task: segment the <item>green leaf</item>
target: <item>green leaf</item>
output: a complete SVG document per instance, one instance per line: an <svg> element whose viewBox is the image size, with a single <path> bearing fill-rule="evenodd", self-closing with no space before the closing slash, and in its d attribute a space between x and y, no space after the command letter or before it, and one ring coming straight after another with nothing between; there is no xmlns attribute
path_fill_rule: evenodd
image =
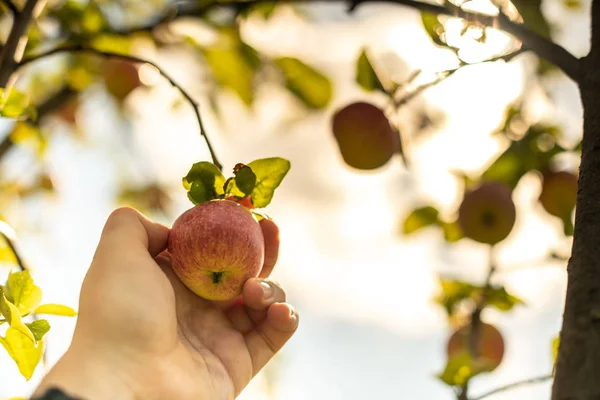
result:
<svg viewBox="0 0 600 400"><path fill-rule="evenodd" d="M24 315L28 314L39 305L42 298L42 289L35 285L33 280L29 271L25 270L26 271L11 272L7 280L5 297L16 306L20 313L20 315Z"/></svg>
<svg viewBox="0 0 600 400"><path fill-rule="evenodd" d="M314 109L322 109L328 105L333 95L333 87L329 79L321 73L310 66L295 58L289 57L283 57L275 60L276 65L280 68L283 73L287 89L292 93L308 107Z"/></svg>
<svg viewBox="0 0 600 400"><path fill-rule="evenodd" d="M473 367L473 361L468 350L463 351L448 360L443 372L437 375L440 380L450 386L460 386L466 383L469 379L475 375L475 371Z"/></svg>
<svg viewBox="0 0 600 400"><path fill-rule="evenodd" d="M437 223L439 214L438 210L430 206L426 206L413 210L407 217L404 221L403 226L403 233L407 235L415 232L425 227L433 225Z"/></svg>
<svg viewBox="0 0 600 400"><path fill-rule="evenodd" d="M238 189L243 193L244 197L248 195L252 192L255 187L257 181L257 177L251 168L247 166L244 166L235 172L235 183Z"/></svg>
<svg viewBox="0 0 600 400"><path fill-rule="evenodd" d="M250 194L253 205L257 208L262 208L267 206L271 201L275 191L279 186L291 167L291 163L285 159L277 157L254 160L247 165L252 169L256 177L256 182L254 188Z"/></svg>
<svg viewBox="0 0 600 400"><path fill-rule="evenodd" d="M509 294L503 286L498 287L494 287L490 288L486 291L486 304L494 307L501 311L509 311L513 309L515 305L519 304L524 305L524 301L515 296Z"/></svg>
<svg viewBox="0 0 600 400"><path fill-rule="evenodd" d="M28 337L12 327L7 329L5 337L0 337L0 342L7 351L9 355L15 362L20 372L25 379L29 380L32 376L43 355L44 349L44 342L42 341L38 342L36 346Z"/></svg>
<svg viewBox="0 0 600 400"><path fill-rule="evenodd" d="M43 337L50 329L50 325L48 321L44 319L39 319L41 320L36 320L31 323L27 323L25 324L29 329L32 333L37 341L41 341Z"/></svg>
<svg viewBox="0 0 600 400"><path fill-rule="evenodd" d="M11 327L20 332L34 343L36 343L35 337L26 325L22 322L20 312L14 304L7 300L5 296L4 289L0 287L0 312L4 317L10 326Z"/></svg>
<svg viewBox="0 0 600 400"><path fill-rule="evenodd" d="M199 162L194 164L186 176L182 180L184 188L188 191L188 197L194 204L198 204L215 199L224 194L224 189L225 179L221 171L212 162Z"/></svg>
<svg viewBox="0 0 600 400"><path fill-rule="evenodd" d="M43 304L36 308L34 312L37 314L46 314L64 316L76 316L77 312L70 307L64 305L58 304L49 303L47 304Z"/></svg>
<svg viewBox="0 0 600 400"><path fill-rule="evenodd" d="M356 72L356 81L364 90L369 91L380 90L385 93L387 92L374 69L372 64L369 59L367 55L366 50L363 50L360 55L357 61Z"/></svg>
<svg viewBox="0 0 600 400"><path fill-rule="evenodd" d="M439 46L446 46L446 44L441 38L444 32L444 28L442 24L438 21L438 16L434 14L426 12L421 12L421 17L423 26L426 31L435 44Z"/></svg>
<svg viewBox="0 0 600 400"><path fill-rule="evenodd" d="M560 133L559 128L552 126L534 125L529 127L524 136L518 140L512 140L508 148L486 169L482 175L482 180L495 181L503 182L513 189L516 187L522 176L532 170L536 170L541 171L547 168L550 162L556 155L566 151L566 149L559 145L556 140ZM505 130L509 129L512 119L517 115L510 115L504 125Z"/></svg>
<svg viewBox="0 0 600 400"><path fill-rule="evenodd" d="M0 115L7 118L15 118L24 119L28 118L35 119L36 115L35 109L29 106L29 96L13 88L6 96L3 89L0 89Z"/></svg>
<svg viewBox="0 0 600 400"><path fill-rule="evenodd" d="M441 293L433 299L434 301L444 307L448 315L453 315L456 308L462 301L473 298L475 294L480 288L469 283L457 280L445 279L440 279Z"/></svg>

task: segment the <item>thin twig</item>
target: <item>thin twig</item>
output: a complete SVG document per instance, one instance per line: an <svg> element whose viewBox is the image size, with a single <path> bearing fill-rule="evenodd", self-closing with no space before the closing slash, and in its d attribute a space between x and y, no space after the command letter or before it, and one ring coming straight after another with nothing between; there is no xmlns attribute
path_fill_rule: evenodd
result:
<svg viewBox="0 0 600 400"><path fill-rule="evenodd" d="M482 400L487 398L495 394L510 390L523 386L544 382L553 378L553 375L542 375L544 376L539 376L515 382L496 388L485 393L479 396L471 398L470 400Z"/></svg>
<svg viewBox="0 0 600 400"><path fill-rule="evenodd" d="M168 80L171 85L177 89L192 106L198 122L201 134L204 138L211 156L213 163L222 171L222 164L219 162L215 152L206 132L200 112L200 107L197 101L180 85L167 73L155 63L138 57L116 53L107 52L79 45L68 45L70 46L59 47L43 53L24 58L18 65L19 68L41 59L49 57L53 55L67 53L85 53L97 55L106 58L112 58L142 64L147 64L155 68L164 78Z"/></svg>
<svg viewBox="0 0 600 400"><path fill-rule="evenodd" d="M16 5L10 0L0 0L0 3L3 5L16 17L20 12Z"/></svg>
<svg viewBox="0 0 600 400"><path fill-rule="evenodd" d="M508 62L517 56L529 50L526 48L520 48L520 49L504 55L494 57L490 59L479 61L481 62L469 63L463 62L456 68L435 73L439 76L432 81L423 84L419 86L412 91L396 101L394 103L397 108L407 103L427 89L440 83L444 80L450 77L459 70L468 66L481 64L490 62L494 62L502 60ZM410 77L414 81L414 75Z"/></svg>
<svg viewBox="0 0 600 400"><path fill-rule="evenodd" d="M502 13L496 16L493 16L472 11L468 11L458 7L449 7L442 5L423 2L415 0L355 0L350 2L350 11L354 11L361 5L371 3L392 3L410 7L433 14L461 18L468 21L495 28L510 34L522 42L524 46L532 50L542 58L557 66L563 70L565 74L578 83L581 78L581 60L576 57L563 47L529 29L524 24L512 22L507 16Z"/></svg>

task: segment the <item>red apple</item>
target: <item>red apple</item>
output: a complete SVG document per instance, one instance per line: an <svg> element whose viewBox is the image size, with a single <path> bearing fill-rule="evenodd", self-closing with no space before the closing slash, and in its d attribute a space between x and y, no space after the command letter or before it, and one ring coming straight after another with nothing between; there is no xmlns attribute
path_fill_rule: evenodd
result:
<svg viewBox="0 0 600 400"><path fill-rule="evenodd" d="M259 223L249 210L238 203L228 200L213 200L195 206L182 214L173 224L169 238L168 249L171 255L173 270L182 282L193 292L203 298L210 300L230 300L241 294L245 281L259 275L264 261L264 237Z"/></svg>

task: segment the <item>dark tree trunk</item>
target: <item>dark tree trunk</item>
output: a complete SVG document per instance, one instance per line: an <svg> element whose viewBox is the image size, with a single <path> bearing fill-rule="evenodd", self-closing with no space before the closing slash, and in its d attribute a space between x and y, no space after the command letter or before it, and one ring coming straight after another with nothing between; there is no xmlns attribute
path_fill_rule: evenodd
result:
<svg viewBox="0 0 600 400"><path fill-rule="evenodd" d="M556 371L552 394L552 400L600 400L600 0L594 0L592 7L592 38L591 51L582 61L582 72L579 84L584 111L584 128L578 193L572 253L568 266L568 284Z"/></svg>

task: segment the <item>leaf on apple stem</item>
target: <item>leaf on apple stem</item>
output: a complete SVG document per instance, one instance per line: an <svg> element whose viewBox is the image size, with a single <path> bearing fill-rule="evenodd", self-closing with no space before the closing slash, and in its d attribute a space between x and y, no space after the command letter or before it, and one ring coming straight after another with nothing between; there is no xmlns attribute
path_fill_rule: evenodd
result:
<svg viewBox="0 0 600 400"><path fill-rule="evenodd" d="M184 188L188 191L188 197L193 204L197 205L218 198L224 194L225 178L219 169L212 162L199 162L194 164L186 176L182 180Z"/></svg>
<svg viewBox="0 0 600 400"><path fill-rule="evenodd" d="M238 169L235 170L235 184L239 190L243 193L243 197L251 194L256 184L257 178L255 174L251 168L245 165L241 165Z"/></svg>
<svg viewBox="0 0 600 400"><path fill-rule="evenodd" d="M257 208L265 208L271 201L275 191L279 186L287 174L291 167L290 161L279 157L274 157L270 158L258 159L249 163L247 166L250 167L256 178L254 188L250 194L253 205Z"/></svg>

